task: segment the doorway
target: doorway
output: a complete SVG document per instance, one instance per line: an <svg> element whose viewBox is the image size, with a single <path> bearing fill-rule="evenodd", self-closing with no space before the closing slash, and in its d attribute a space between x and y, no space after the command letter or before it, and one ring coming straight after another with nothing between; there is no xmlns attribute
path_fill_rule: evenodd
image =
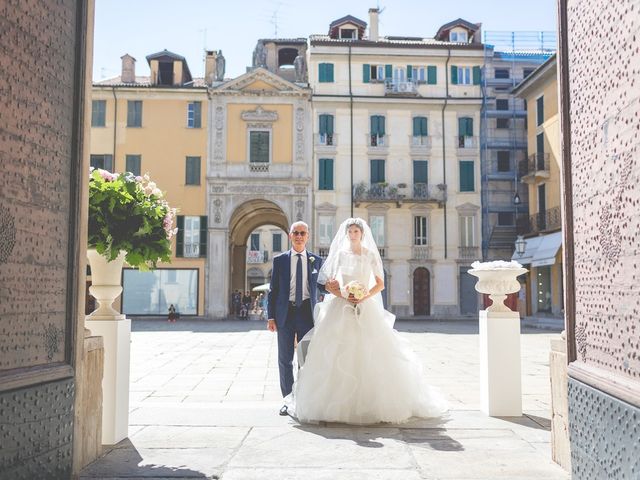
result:
<svg viewBox="0 0 640 480"><path fill-rule="evenodd" d="M418 267L413 274L413 305L414 315L430 315L430 274L429 270L423 267Z"/></svg>

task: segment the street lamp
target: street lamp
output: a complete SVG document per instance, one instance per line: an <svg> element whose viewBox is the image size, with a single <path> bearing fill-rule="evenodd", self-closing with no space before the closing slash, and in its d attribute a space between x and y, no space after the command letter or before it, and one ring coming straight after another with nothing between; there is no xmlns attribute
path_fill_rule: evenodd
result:
<svg viewBox="0 0 640 480"><path fill-rule="evenodd" d="M516 192L514 196L513 201L515 208L515 217L514 221L516 229L516 233L518 233L518 207L521 203L521 199L516 189Z"/></svg>
<svg viewBox="0 0 640 480"><path fill-rule="evenodd" d="M522 235L518 235L515 244L516 253L517 253L520 258L524 255L526 248L526 242Z"/></svg>

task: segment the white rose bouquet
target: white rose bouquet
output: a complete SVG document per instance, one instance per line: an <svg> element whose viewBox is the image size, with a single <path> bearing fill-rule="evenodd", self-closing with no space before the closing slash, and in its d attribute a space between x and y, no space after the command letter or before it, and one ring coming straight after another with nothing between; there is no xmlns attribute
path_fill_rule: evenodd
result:
<svg viewBox="0 0 640 480"><path fill-rule="evenodd" d="M359 282L355 281L351 281L345 285L342 289L343 296L348 299L353 298L357 300L360 300L365 297L368 293L367 288Z"/></svg>

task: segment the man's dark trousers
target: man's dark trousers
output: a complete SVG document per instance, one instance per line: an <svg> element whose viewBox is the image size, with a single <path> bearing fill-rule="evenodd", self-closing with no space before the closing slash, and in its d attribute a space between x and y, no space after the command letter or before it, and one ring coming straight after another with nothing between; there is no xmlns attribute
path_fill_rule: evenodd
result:
<svg viewBox="0 0 640 480"><path fill-rule="evenodd" d="M294 341L295 336L299 342L313 326L313 318L311 308L311 301L308 299L303 301L300 307L295 307L294 302L289 302L287 318L284 327L279 327L277 331L278 343L278 359L280 379L280 386L283 397L291 393L294 380L293 373Z"/></svg>

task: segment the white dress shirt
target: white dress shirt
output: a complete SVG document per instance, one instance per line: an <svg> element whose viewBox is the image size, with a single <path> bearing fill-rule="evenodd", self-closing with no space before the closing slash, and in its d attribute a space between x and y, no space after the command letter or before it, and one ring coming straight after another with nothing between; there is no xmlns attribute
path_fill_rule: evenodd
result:
<svg viewBox="0 0 640 480"><path fill-rule="evenodd" d="M299 253L292 249L291 248L290 289L289 300L295 303L296 285L296 271L298 259L297 254ZM305 248L301 253L300 261L302 262L302 282L303 280L302 297L303 301L310 298L308 280L308 269L307 252Z"/></svg>

